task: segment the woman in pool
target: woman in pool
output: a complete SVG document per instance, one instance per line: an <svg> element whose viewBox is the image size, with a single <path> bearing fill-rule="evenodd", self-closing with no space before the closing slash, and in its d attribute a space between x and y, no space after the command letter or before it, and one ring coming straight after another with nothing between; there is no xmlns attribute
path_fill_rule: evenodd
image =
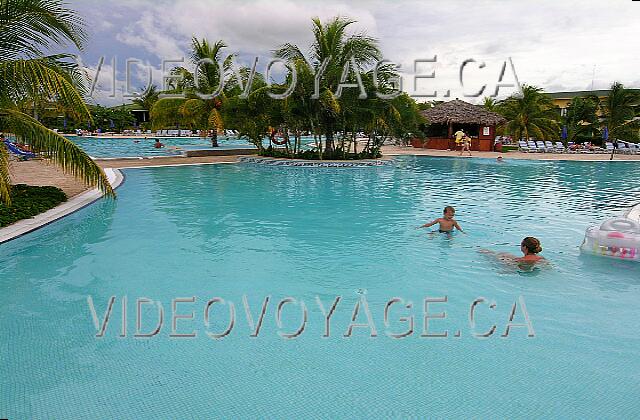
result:
<svg viewBox="0 0 640 420"><path fill-rule="evenodd" d="M524 256L520 257L507 253L497 253L493 251L484 249L480 250L481 253L493 255L498 259L502 261L529 264L533 264L546 261L543 256L538 255L542 250L540 241L534 237L525 237L521 243L521 250Z"/></svg>

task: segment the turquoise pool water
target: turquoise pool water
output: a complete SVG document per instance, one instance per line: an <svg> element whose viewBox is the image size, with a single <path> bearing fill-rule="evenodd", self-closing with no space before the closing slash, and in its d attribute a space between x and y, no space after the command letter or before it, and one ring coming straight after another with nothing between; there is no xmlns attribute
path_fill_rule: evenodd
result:
<svg viewBox="0 0 640 420"><path fill-rule="evenodd" d="M581 256L577 250L587 226L617 214L640 198L640 167L635 163L535 162L403 157L392 167L349 169L270 168L244 164L128 169L117 202L101 201L29 235L0 246L0 418L20 419L43 418L292 418L437 417L494 418L543 417L572 418L632 418L640 411L640 341L638 337L640 264ZM529 272L505 267L478 253L479 246L514 253L525 235L539 236L552 268ZM276 320L278 301L288 296L304 301L309 311L305 331L296 339L281 338ZM152 338L135 338L135 299L144 297L161 302L166 312L162 330ZM466 235L430 235L414 228L438 216L445 205L454 205ZM228 308L215 304L208 329L203 314L207 300L217 296L235 304L236 323L227 337L215 340L206 335L227 328ZM378 335L372 339L369 328L355 328L352 337L345 338L355 304L366 300ZM171 338L171 299L196 297L195 303L178 303L179 313L195 312L194 320L178 320L178 332L196 331L196 338ZM526 327L516 327L503 339L512 304L522 298L536 337L530 338ZM448 302L429 305L429 313L446 312L446 319L429 320L429 333L450 332L447 338L423 338L422 299L444 297ZM111 295L117 297L104 338L97 338L86 296L91 296L101 321ZM245 294L255 322L264 296L271 296L258 337L252 338L242 301ZM478 296L498 304L477 306L475 331L483 332L495 323L498 331L484 340L472 336L468 308ZM282 331L296 331L301 319L299 306L284 305ZM315 297L328 309L336 295L342 297L330 321L330 337L324 339L325 323ZM414 334L397 340L386 333L407 331L399 317L415 316ZM413 302L411 311L394 304L385 327L384 306L394 296ZM127 337L119 337L122 318L121 297L128 296ZM153 311L145 306L142 331L154 330ZM524 323L523 311L518 306L514 322ZM356 322L366 323L365 311L360 310Z"/></svg>
<svg viewBox="0 0 640 420"><path fill-rule="evenodd" d="M183 150L204 149L210 148L210 140L197 137L163 137L159 138L166 147L157 149L153 147L156 137L150 136L146 139L142 138L121 138L69 136L68 138L79 146L92 157L103 158L138 157L171 156L180 155ZM255 147L245 139L221 136L218 140L219 145L218 149L228 148L232 149L243 148L251 148ZM303 142L314 142L311 136L303 137ZM269 142L266 138L264 144L268 147Z"/></svg>
<svg viewBox="0 0 640 420"><path fill-rule="evenodd" d="M186 149L201 148L208 148L211 144L209 139L205 139L198 137L163 137L159 138L166 148L155 149L154 145L156 137L150 136L146 139L142 138L119 138L70 136L69 139L78 145L87 153L91 156L99 158L138 157L169 156L180 155L182 150ZM220 137L219 142L220 148L244 148L253 147L248 141L241 139Z"/></svg>

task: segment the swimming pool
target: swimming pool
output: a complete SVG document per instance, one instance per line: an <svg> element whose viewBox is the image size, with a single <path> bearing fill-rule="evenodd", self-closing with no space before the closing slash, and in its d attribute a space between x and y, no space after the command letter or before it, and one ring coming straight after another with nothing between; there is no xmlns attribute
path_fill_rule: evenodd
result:
<svg viewBox="0 0 640 420"><path fill-rule="evenodd" d="M203 148L209 148L211 145L210 139L197 137L163 137L159 138L166 147L156 149L154 145L156 137L149 136L147 139L141 138L86 137L78 136L69 136L68 139L79 145L82 149L92 157L101 158L140 157L167 156L176 156L181 154L182 150L186 149ZM254 147L247 141L242 139L221 137L218 142L221 148L247 148Z"/></svg>
<svg viewBox="0 0 640 420"><path fill-rule="evenodd" d="M89 137L71 136L67 138L78 145L92 157L103 158L141 157L168 156L180 156L183 150L208 149L211 145L210 139L197 137L159 137L165 148L155 148L154 145L156 137L150 136L146 139L142 138ZM254 146L245 139L221 136L218 140L219 146L217 150L223 149L254 148ZM313 141L313 136L307 136L303 138L303 143L309 143ZM265 148L270 143L265 138Z"/></svg>
<svg viewBox="0 0 640 420"><path fill-rule="evenodd" d="M617 214L640 198L640 167L634 163L510 161L498 165L493 160L401 157L394 166L356 169L288 168L238 164L130 169L116 202L101 201L33 233L0 246L0 344L0 418L112 418L311 417L334 418L389 417L494 417L631 418L640 410L640 341L638 337L640 270L639 264L579 255L578 248L587 226ZM517 253L521 238L530 234L539 237L553 268L529 272L503 267L477 252L480 247ZM144 297L161 302L166 312L161 333L151 338L135 338L135 299ZM440 215L444 205L454 205L466 235L430 235L415 227ZM206 302L216 296L235 303L236 324L225 338L212 339L206 334L227 329L228 308L217 303L211 311L212 323L207 329L203 314ZM300 307L287 304L282 310L282 329L276 323L278 302L288 296L306 302L309 321L297 339L284 339L277 331L297 331L301 318ZM194 312L194 320L179 319L177 331L198 333L196 338L171 338L171 299L196 297L195 303L178 303L179 313ZM528 327L513 327L508 337L502 337L513 305L522 298L536 337L528 337ZM111 295L116 297L112 318L103 338L97 338L86 296L91 296L101 321ZM449 332L446 338L423 337L423 299L447 296L447 302L429 303L429 314L446 311L446 319L429 319L429 334ZM480 296L498 304L492 309L485 303L477 304L475 332L486 332L495 323L497 332L484 339L474 337L469 322L470 305ZM366 324L365 299L378 334L372 338L370 328L355 327L350 338L345 337L356 302L362 302L356 321ZM259 335L253 338L241 296L246 295L255 327L265 295L271 296ZM336 296L342 296L330 321L330 337L324 339L325 319L315 298L328 310ZM384 306L395 296L414 303L412 309L391 306L388 327L384 324ZM399 317L414 315L414 333L402 339L387 335L409 330ZM120 337L122 296L128 296L127 337ZM146 304L141 331L154 330L153 312ZM513 322L524 323L519 305Z"/></svg>

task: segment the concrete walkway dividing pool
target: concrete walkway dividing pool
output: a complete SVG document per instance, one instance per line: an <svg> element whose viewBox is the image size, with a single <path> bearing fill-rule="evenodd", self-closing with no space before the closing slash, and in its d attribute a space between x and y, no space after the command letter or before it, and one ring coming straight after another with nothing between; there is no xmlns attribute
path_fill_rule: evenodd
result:
<svg viewBox="0 0 640 420"><path fill-rule="evenodd" d="M594 161L610 161L610 154L580 153L527 153L512 151L503 153L491 152L481 152L473 151L471 157L482 158L497 158L499 155L506 159L546 160ZM441 157L459 157L459 151L451 151L431 149L421 149L412 147L396 146L383 146L382 151L385 156L402 155L411 155ZM640 161L640 155L616 154L614 156L614 161ZM463 158L469 158L465 151Z"/></svg>

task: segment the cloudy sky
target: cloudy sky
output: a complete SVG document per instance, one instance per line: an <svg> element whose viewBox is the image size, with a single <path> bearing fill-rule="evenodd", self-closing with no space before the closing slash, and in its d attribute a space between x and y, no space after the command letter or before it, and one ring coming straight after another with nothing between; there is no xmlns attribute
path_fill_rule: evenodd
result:
<svg viewBox="0 0 640 420"><path fill-rule="evenodd" d="M83 63L94 75L101 56L105 59L93 97L95 102L108 105L124 103L125 61L133 57L143 64L131 66L131 88L138 90L146 84L147 73L151 71L153 83L162 85L162 60L178 60L187 55L191 37L205 37L210 40L222 39L229 45L228 52L238 54L240 64L248 65L254 57L260 57L257 70L263 72L273 49L284 42L296 43L305 51L311 41L311 17L318 17L325 20L338 15L356 20L353 31L366 33L379 39L384 57L400 65L403 76L403 89L414 95L425 95L437 91L438 99L444 99L448 89L451 97L463 97L486 85L485 95L493 94L503 65L508 63L503 83L518 82L539 86L548 91L580 90L606 88L615 79L630 87L640 87L640 58L638 44L640 37L640 3L629 0L545 0L516 1L496 0L389 1L194 0L69 0L70 6L80 12L87 22L89 41L80 55ZM460 65L469 58L477 61L465 67L463 88L459 80ZM116 58L116 95L112 94L113 58ZM414 74L428 74L434 71L435 79L422 79L415 83ZM415 64L415 60L434 59L436 63ZM514 89L500 88L500 97L509 94Z"/></svg>

